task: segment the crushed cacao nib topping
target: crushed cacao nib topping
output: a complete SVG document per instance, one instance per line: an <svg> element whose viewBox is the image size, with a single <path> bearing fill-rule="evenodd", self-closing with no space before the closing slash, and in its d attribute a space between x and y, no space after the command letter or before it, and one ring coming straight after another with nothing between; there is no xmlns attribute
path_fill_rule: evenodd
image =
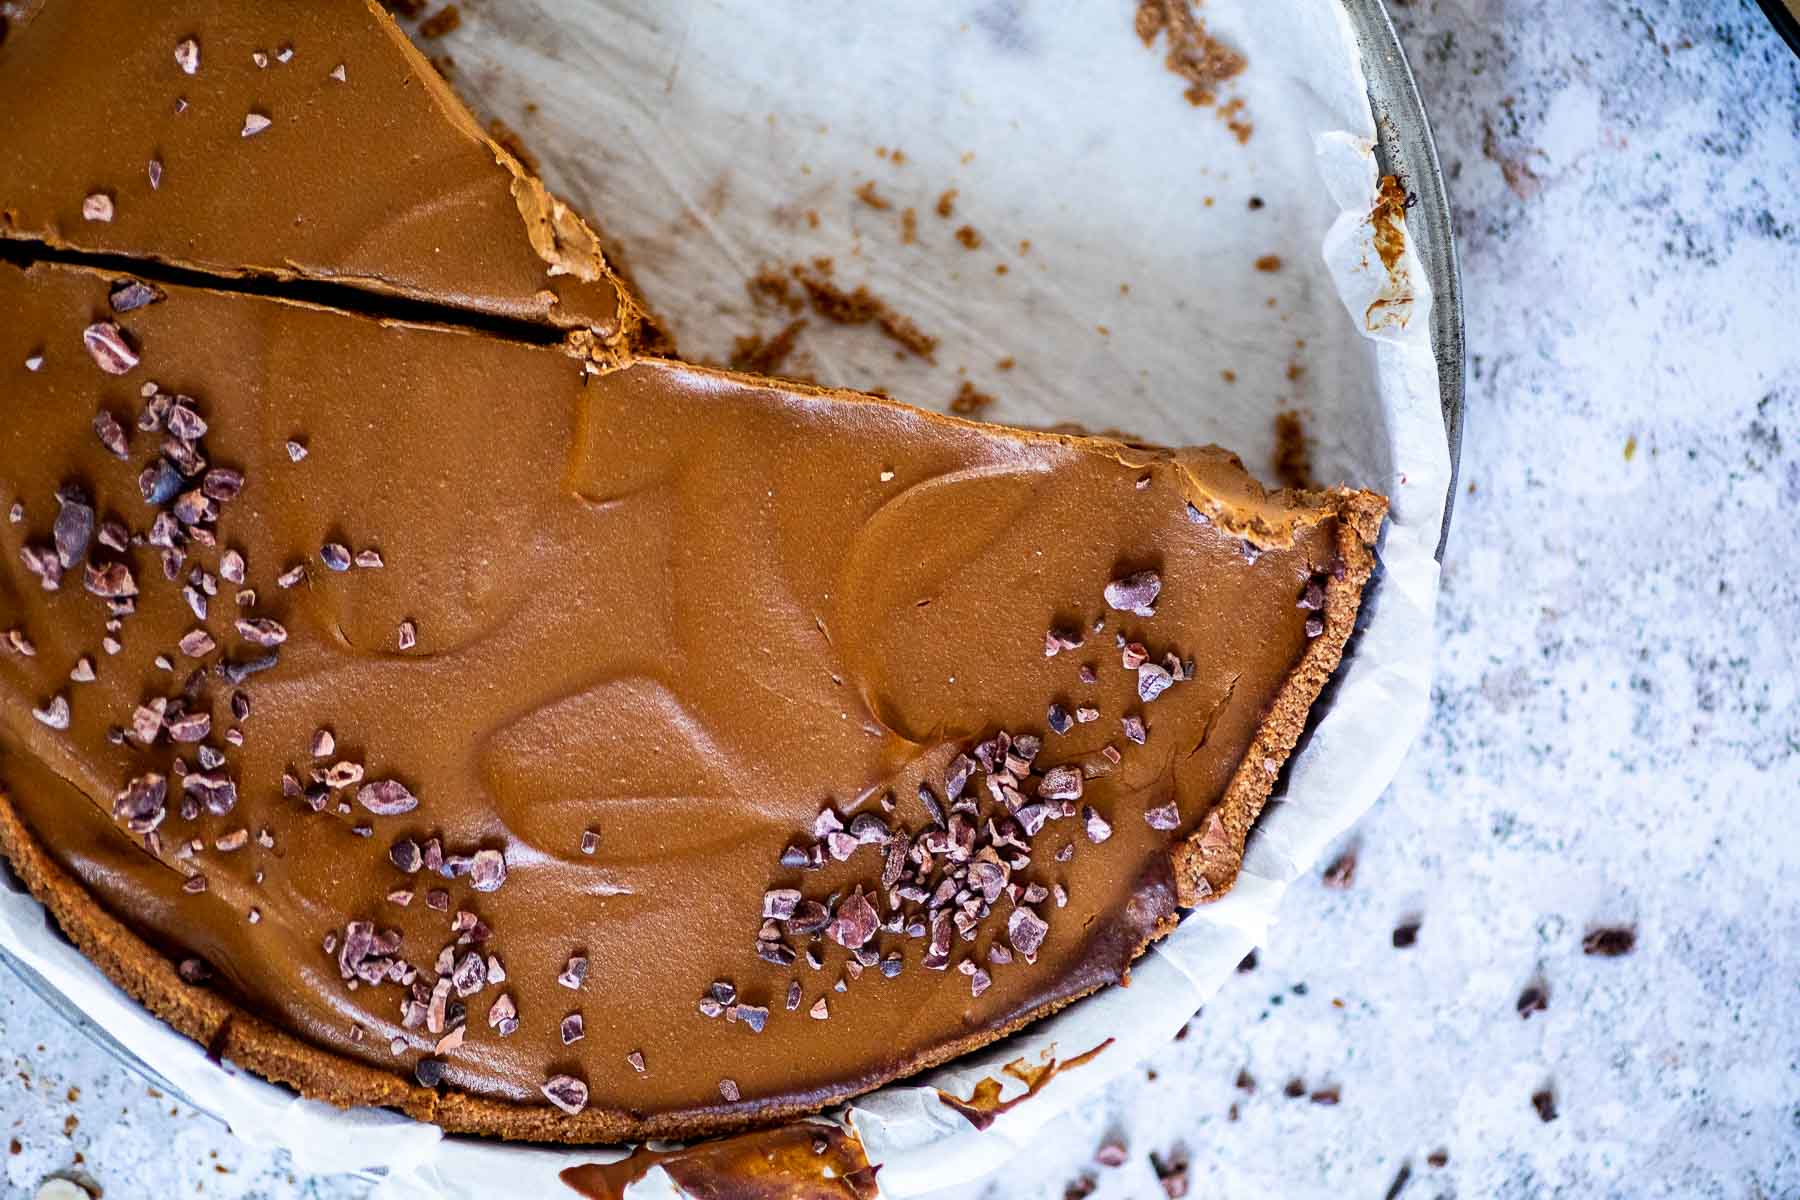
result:
<svg viewBox="0 0 1800 1200"><path fill-rule="evenodd" d="M582 833L580 841L580 851L585 855L593 855L598 849L600 840L598 832L591 830L587 830Z"/></svg>
<svg viewBox="0 0 1800 1200"><path fill-rule="evenodd" d="M268 129L272 123L271 119L265 114L252 111L245 116L241 132L242 138L250 138Z"/></svg>
<svg viewBox="0 0 1800 1200"><path fill-rule="evenodd" d="M46 591L60 590L64 570L54 549L33 543L25 543L20 550L20 559L28 571L38 577L42 589Z"/></svg>
<svg viewBox="0 0 1800 1200"><path fill-rule="evenodd" d="M760 1034L766 1026L769 1013L767 1007L737 1003L725 1007L724 1014L728 1022L742 1023L754 1033Z"/></svg>
<svg viewBox="0 0 1800 1200"><path fill-rule="evenodd" d="M1108 606L1114 610L1128 612L1143 617L1151 617L1162 586L1160 577L1155 571L1138 571L1106 584L1103 595Z"/></svg>
<svg viewBox="0 0 1800 1200"><path fill-rule="evenodd" d="M165 293L154 285L135 279L127 279L115 283L109 291L109 305L114 313L123 314L160 302L165 298ZM157 164L158 177L160 177L160 164Z"/></svg>
<svg viewBox="0 0 1800 1200"><path fill-rule="evenodd" d="M1148 703L1158 698L1176 681L1174 676L1166 666L1154 663L1145 662L1137 668L1137 693L1141 701Z"/></svg>
<svg viewBox="0 0 1800 1200"><path fill-rule="evenodd" d="M478 892L494 892L505 882L507 874L505 859L500 850L483 848L472 856L469 873L471 887Z"/></svg>
<svg viewBox="0 0 1800 1200"><path fill-rule="evenodd" d="M718 1089L723 1099L730 1103L735 1103L739 1101L741 1094L737 1084L733 1079L726 1078L719 1081Z"/></svg>
<svg viewBox="0 0 1800 1200"><path fill-rule="evenodd" d="M1166 804L1147 809L1144 815L1145 822L1152 828L1161 831L1175 830L1181 823L1177 804L1172 800Z"/></svg>
<svg viewBox="0 0 1800 1200"><path fill-rule="evenodd" d="M571 1045L584 1037L584 1023L581 1013L577 1011L567 1014L560 1023L560 1036L563 1045Z"/></svg>
<svg viewBox="0 0 1800 1200"><path fill-rule="evenodd" d="M327 542L320 549L320 560L328 570L335 572L344 572L350 569L352 558L347 548L340 543Z"/></svg>
<svg viewBox="0 0 1800 1200"><path fill-rule="evenodd" d="M84 198L81 211L84 218L89 221L104 223L111 222L115 215L115 206L113 198L103 192L94 192Z"/></svg>
<svg viewBox="0 0 1800 1200"><path fill-rule="evenodd" d="M627 1061L636 1073L643 1074L646 1070L646 1060L641 1051L635 1050L626 1056Z"/></svg>
<svg viewBox="0 0 1800 1200"><path fill-rule="evenodd" d="M138 595L138 587L133 573L127 564L119 562L99 566L91 562L84 564L83 583L85 590L94 595L106 599L130 598Z"/></svg>
<svg viewBox="0 0 1800 1200"><path fill-rule="evenodd" d="M46 726L55 730L66 730L70 725L71 714L69 702L63 695L59 694L52 697L46 705L32 710L33 717Z"/></svg>
<svg viewBox="0 0 1800 1200"><path fill-rule="evenodd" d="M563 971L556 979L561 986L571 990L580 990L584 983L588 968L588 960L585 956L575 955L569 958Z"/></svg>
<svg viewBox="0 0 1800 1200"><path fill-rule="evenodd" d="M162 822L166 814L167 785L165 777L154 771L133 778L115 797L112 811L113 819L123 821L130 832L149 835Z"/></svg>
<svg viewBox="0 0 1800 1200"><path fill-rule="evenodd" d="M364 784L358 791L356 800L366 810L378 816L398 816L412 811L418 807L418 799L405 786L394 780L384 779Z"/></svg>
<svg viewBox="0 0 1800 1200"><path fill-rule="evenodd" d="M53 539L60 565L66 570L84 559L95 530L95 512L85 488L77 482L69 481L58 487L55 497L60 509L53 525Z"/></svg>

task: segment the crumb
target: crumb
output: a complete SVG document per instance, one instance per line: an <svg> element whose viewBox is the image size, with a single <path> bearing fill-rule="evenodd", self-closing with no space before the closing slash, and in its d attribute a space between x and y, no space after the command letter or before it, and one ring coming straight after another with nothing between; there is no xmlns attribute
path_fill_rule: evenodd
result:
<svg viewBox="0 0 1800 1200"><path fill-rule="evenodd" d="M1435 1169L1440 1169L1448 1164L1450 1156L1448 1150L1441 1148L1430 1153L1427 1157L1427 1164Z"/></svg>
<svg viewBox="0 0 1800 1200"><path fill-rule="evenodd" d="M792 312L799 312L804 306L804 301L794 294L788 274L773 268L766 268L746 282L746 287L753 301L759 304L768 303L776 304Z"/></svg>
<svg viewBox="0 0 1800 1200"><path fill-rule="evenodd" d="M1306 368L1300 363L1291 361L1286 368L1285 375L1289 382L1296 382L1304 376Z"/></svg>
<svg viewBox="0 0 1800 1200"><path fill-rule="evenodd" d="M436 72L447 81L451 80L455 72L456 66L454 59L448 55L433 56L428 60Z"/></svg>
<svg viewBox="0 0 1800 1200"><path fill-rule="evenodd" d="M916 208L908 207L901 212L901 236L902 244L912 244L916 242L917 222Z"/></svg>
<svg viewBox="0 0 1800 1200"><path fill-rule="evenodd" d="M1250 211L1259 211L1265 207L1265 201L1259 196L1253 195L1248 198L1247 206Z"/></svg>
<svg viewBox="0 0 1800 1200"><path fill-rule="evenodd" d="M991 395L978 390L972 384L965 380L950 405L951 412L964 416L977 416L992 404L995 398Z"/></svg>
<svg viewBox="0 0 1800 1200"><path fill-rule="evenodd" d="M807 209L805 215L809 228L817 229L820 224L820 220L818 212L813 209Z"/></svg>
<svg viewBox="0 0 1800 1200"><path fill-rule="evenodd" d="M940 218L947 219L951 218L954 212L954 205L958 193L957 189L952 188L945 191L939 196L936 202L936 213Z"/></svg>
<svg viewBox="0 0 1800 1200"><path fill-rule="evenodd" d="M994 274L998 276L1005 276L1009 271L1009 267L1004 263L1000 263L995 265Z"/></svg>
<svg viewBox="0 0 1800 1200"><path fill-rule="evenodd" d="M982 245L981 235L971 225L964 225L956 231L955 236L965 249L973 251Z"/></svg>
<svg viewBox="0 0 1800 1200"><path fill-rule="evenodd" d="M1341 890L1347 890L1353 885L1358 856L1353 849L1339 855L1323 872L1322 881L1326 886Z"/></svg>
<svg viewBox="0 0 1800 1200"><path fill-rule="evenodd" d="M1284 487L1308 490L1318 487L1310 463L1309 442L1299 413L1291 410L1278 413L1274 419L1275 446L1273 466L1276 479Z"/></svg>
<svg viewBox="0 0 1800 1200"><path fill-rule="evenodd" d="M814 259L813 273L802 267L794 267L792 274L805 290L813 312L834 323L850 325L874 324L903 350L929 361L936 349L938 339L925 333L909 318L896 312L862 286L848 292L822 277L831 273L831 259Z"/></svg>
<svg viewBox="0 0 1800 1200"><path fill-rule="evenodd" d="M890 201L878 194L874 180L868 180L855 189L855 195L866 205L876 210L885 211L891 209L892 205Z"/></svg>
<svg viewBox="0 0 1800 1200"><path fill-rule="evenodd" d="M1256 970L1258 965L1258 958L1256 950L1252 950L1238 963L1237 972L1246 973Z"/></svg>
<svg viewBox="0 0 1800 1200"><path fill-rule="evenodd" d="M1246 102L1241 98L1235 98L1218 109L1218 115L1241 144L1247 144L1254 131L1253 125L1242 117Z"/></svg>
<svg viewBox="0 0 1800 1200"><path fill-rule="evenodd" d="M1546 1089L1534 1093L1531 1098L1531 1102L1541 1121L1545 1123L1550 1123L1557 1119L1558 1114L1553 1093Z"/></svg>
<svg viewBox="0 0 1800 1200"><path fill-rule="evenodd" d="M1279 256L1272 254L1268 254L1258 257L1254 262L1255 270L1271 273L1279 271L1283 264Z"/></svg>
<svg viewBox="0 0 1800 1200"><path fill-rule="evenodd" d="M1098 334L1104 337L1110 337L1110 330L1108 326L1102 324L1095 327Z"/></svg>
<svg viewBox="0 0 1800 1200"><path fill-rule="evenodd" d="M417 18L424 9L426 0L385 0L386 6L397 16L408 19Z"/></svg>
<svg viewBox="0 0 1800 1200"><path fill-rule="evenodd" d="M1031 251L1032 244L1029 239L1022 239L1017 246L1021 255L1027 254Z"/></svg>
<svg viewBox="0 0 1800 1200"><path fill-rule="evenodd" d="M1583 939L1583 952L1589 956L1617 957L1629 954L1635 947L1636 931L1628 927L1610 927L1591 930Z"/></svg>
<svg viewBox="0 0 1800 1200"><path fill-rule="evenodd" d="M525 145L519 135L509 126L498 118L492 118L488 123L488 134L491 139L515 158L532 174L539 174L539 162Z"/></svg>
<svg viewBox="0 0 1800 1200"><path fill-rule="evenodd" d="M1634 458L1637 448L1637 440L1635 435L1629 435L1627 440L1624 445L1623 454L1625 461L1629 462Z"/></svg>
<svg viewBox="0 0 1800 1200"><path fill-rule="evenodd" d="M1189 84L1184 94L1191 104L1198 106L1212 104L1220 84L1242 73L1247 64L1243 57L1210 35L1186 0L1141 0L1134 21L1135 31L1148 49L1159 34L1167 34L1168 49L1165 59L1165 67Z"/></svg>
<svg viewBox="0 0 1800 1200"><path fill-rule="evenodd" d="M1227 383L1235 383L1237 379L1237 375L1235 371L1229 369L1225 369L1221 371L1221 379Z"/></svg>
<svg viewBox="0 0 1800 1200"><path fill-rule="evenodd" d="M1016 364L1016 359L1012 356L1005 356L998 360L995 365L998 370L1007 371L1012 370Z"/></svg>
<svg viewBox="0 0 1800 1200"><path fill-rule="evenodd" d="M461 20L460 11L456 4L448 4L420 24L418 31L421 36L428 39L435 39L446 35L454 31L460 26Z"/></svg>
<svg viewBox="0 0 1800 1200"><path fill-rule="evenodd" d="M907 161L906 156L902 150L898 148L894 148L889 157L891 163L897 166L902 165Z"/></svg>
<svg viewBox="0 0 1800 1200"><path fill-rule="evenodd" d="M776 376L794 349L797 337L808 323L803 319L797 319L790 322L775 335L765 340L759 333L736 338L730 364L733 369L759 375Z"/></svg>
<svg viewBox="0 0 1800 1200"><path fill-rule="evenodd" d="M1119 291L1121 295L1129 294L1130 288L1129 283L1121 282L1119 286Z"/></svg>

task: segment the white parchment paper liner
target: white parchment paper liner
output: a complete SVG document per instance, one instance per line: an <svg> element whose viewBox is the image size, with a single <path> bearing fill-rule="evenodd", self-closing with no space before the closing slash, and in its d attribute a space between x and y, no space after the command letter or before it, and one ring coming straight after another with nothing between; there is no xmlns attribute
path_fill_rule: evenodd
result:
<svg viewBox="0 0 1800 1200"><path fill-rule="evenodd" d="M846 5L690 0L647 7L624 0L520 0L471 13L457 37L429 47L451 53L464 94L521 130L549 180L624 243L641 286L673 319L687 355L724 359L733 333L780 324L750 307L741 285L758 267L833 255L841 283L864 283L942 339L934 364L899 359L867 330L808 329L798 362L830 384L881 385L924 405L948 400L950 366L1002 397L990 417L1024 425L1070 420L1173 444L1215 440L1266 464L1275 409L1295 406L1306 415L1317 475L1383 491L1393 503L1378 579L1325 711L1257 824L1235 890L1196 912L1134 967L1130 987L1106 989L1018 1036L917 1079L883 1087L832 1115L855 1126L887 1196L910 1197L974 1179L1000 1166L1048 1124L1165 1043L1267 933L1286 887L1385 787L1426 714L1434 640L1435 548L1450 473L1426 318L1431 299L1410 248L1390 273L1372 247L1373 125L1348 24L1332 0L1207 0L1208 25L1249 58L1250 71L1222 92L1256 128L1247 146L1210 110L1181 102L1181 85L1131 33L1131 4L963 2L917 14ZM30 897L0 889L0 942L135 1054L248 1141L288 1148L301 1171L379 1171L389 1195L555 1195L560 1169L621 1154L454 1138L386 1111L339 1111L208 1060L200 1048L150 1017L55 933ZM1025 1089L1002 1065L1068 1060L1111 1038L1110 1047L978 1132L937 1094L965 1096L991 1075L1009 1099ZM917 207L921 245L900 247L893 222L901 207ZM956 221L938 223L930 204L944 187L958 188ZM948 231L968 220L990 248L963 252ZM895 206L883 212L849 197L866 178ZM673 1194L659 1169L632 1188L632 1197ZM1284 260L1276 275L1250 265L1266 253ZM873 148L902 148L901 166Z"/></svg>

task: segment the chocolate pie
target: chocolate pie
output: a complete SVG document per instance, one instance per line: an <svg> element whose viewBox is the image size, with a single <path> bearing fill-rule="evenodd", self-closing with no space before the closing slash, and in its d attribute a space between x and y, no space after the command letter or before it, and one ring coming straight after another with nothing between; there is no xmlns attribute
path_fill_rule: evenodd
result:
<svg viewBox="0 0 1800 1200"><path fill-rule="evenodd" d="M0 266L0 476L9 513L0 604L0 849L81 950L162 1019L230 1061L339 1105L385 1105L454 1130L572 1143L697 1135L801 1115L971 1050L1112 982L1187 909L1231 888L1247 835L1352 632L1386 502L1353 489L1264 491L1229 452L985 425L867 395L734 374L643 353L634 302L583 223L488 139L380 10L347 0L297 6L49 0L14 22L0 48L0 105L22 117L0 149L0 209L13 246Z"/></svg>

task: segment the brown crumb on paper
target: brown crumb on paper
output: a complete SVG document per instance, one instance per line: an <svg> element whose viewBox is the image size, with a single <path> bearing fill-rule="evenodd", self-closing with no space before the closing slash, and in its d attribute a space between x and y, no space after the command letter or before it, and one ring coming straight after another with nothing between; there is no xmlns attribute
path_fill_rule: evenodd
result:
<svg viewBox="0 0 1800 1200"><path fill-rule="evenodd" d="M1192 0L1140 0L1134 19L1134 29L1147 48L1152 46L1158 36L1167 36L1166 68L1187 83L1183 96L1194 106L1214 106L1221 85L1241 74L1248 64L1244 57L1211 35L1193 9ZM1247 142L1253 128L1243 117L1243 100L1234 98L1219 109L1219 115L1240 142Z"/></svg>
<svg viewBox="0 0 1800 1200"><path fill-rule="evenodd" d="M925 333L909 318L895 311L861 285L849 292L826 279L831 269L830 259L817 259L811 267L795 266L790 273L803 289L812 309L818 316L838 324L853 325L875 324L880 331L904 350L929 361L937 346L937 338Z"/></svg>
<svg viewBox="0 0 1800 1200"><path fill-rule="evenodd" d="M909 207L903 210L901 214L901 239L903 244L914 244L917 239L917 216L916 209Z"/></svg>
<svg viewBox="0 0 1800 1200"><path fill-rule="evenodd" d="M969 225L965 225L956 230L955 235L958 241L965 249L973 251L979 248L982 244L982 238L979 232Z"/></svg>
<svg viewBox="0 0 1800 1200"><path fill-rule="evenodd" d="M804 300L795 294L789 275L775 268L765 268L746 282L746 287L753 301L759 304L771 303L781 306L791 312L799 312L804 306Z"/></svg>
<svg viewBox="0 0 1800 1200"><path fill-rule="evenodd" d="M493 118L488 123L488 134L491 139L515 158L532 174L540 174L538 161L525 145L519 134L499 118Z"/></svg>
<svg viewBox="0 0 1800 1200"><path fill-rule="evenodd" d="M432 39L444 36L456 30L461 25L461 14L456 4L449 4L420 23L418 32L423 38Z"/></svg>
<svg viewBox="0 0 1800 1200"><path fill-rule="evenodd" d="M754 333L736 338L730 364L734 370L769 376L777 375L794 349L798 335L808 323L803 319L797 319L790 322L772 337L765 339L762 335Z"/></svg>
<svg viewBox="0 0 1800 1200"><path fill-rule="evenodd" d="M892 209L892 203L877 192L874 180L869 180L855 188L855 194L860 201L869 207L881 211Z"/></svg>
<svg viewBox="0 0 1800 1200"><path fill-rule="evenodd" d="M939 196L936 202L935 210L938 216L943 219L949 219L953 216L955 201L959 191L953 188L945 191Z"/></svg>
<svg viewBox="0 0 1800 1200"><path fill-rule="evenodd" d="M1275 445L1273 468L1277 481L1284 487L1312 490L1317 487L1310 461L1309 442L1299 413L1291 410L1278 413L1274 420Z"/></svg>
<svg viewBox="0 0 1800 1200"><path fill-rule="evenodd" d="M1262 272L1269 273L1278 272L1284 266L1281 259L1278 255L1268 254L1257 258L1254 262L1255 269Z"/></svg>
<svg viewBox="0 0 1800 1200"><path fill-rule="evenodd" d="M950 405L951 411L958 415L974 417L980 414L994 402L994 397L977 389L969 382L965 380Z"/></svg>

